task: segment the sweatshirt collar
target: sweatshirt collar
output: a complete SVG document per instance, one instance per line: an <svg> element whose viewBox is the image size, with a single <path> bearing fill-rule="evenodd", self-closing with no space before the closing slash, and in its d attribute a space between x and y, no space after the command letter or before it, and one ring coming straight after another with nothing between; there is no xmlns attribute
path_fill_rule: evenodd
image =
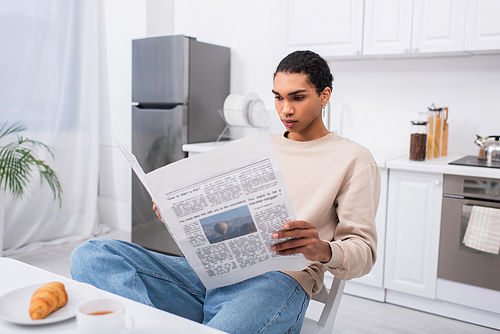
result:
<svg viewBox="0 0 500 334"><path fill-rule="evenodd" d="M285 145L290 147L301 148L306 148L319 146L333 139L338 138L338 137L334 132L330 132L330 133L320 138L314 140L308 141L297 141L289 139L285 136L287 136L289 132L285 131L284 133L280 135L279 139L281 143Z"/></svg>

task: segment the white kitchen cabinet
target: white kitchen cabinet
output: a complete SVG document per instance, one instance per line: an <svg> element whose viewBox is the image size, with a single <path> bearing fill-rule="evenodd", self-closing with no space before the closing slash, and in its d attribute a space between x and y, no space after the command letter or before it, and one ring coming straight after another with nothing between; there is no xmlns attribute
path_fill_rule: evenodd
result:
<svg viewBox="0 0 500 334"><path fill-rule="evenodd" d="M387 212L385 266L384 285L386 289L423 297L434 299L436 294L436 289L439 243L441 212L443 174L389 169L389 178Z"/></svg>
<svg viewBox="0 0 500 334"><path fill-rule="evenodd" d="M412 12L412 0L365 0L365 14L363 52L366 55L376 55L409 53L411 48L411 34Z"/></svg>
<svg viewBox="0 0 500 334"><path fill-rule="evenodd" d="M496 0L467 0L467 7L466 25L465 36L465 51L471 51L500 50L500 1Z"/></svg>
<svg viewBox="0 0 500 334"><path fill-rule="evenodd" d="M464 33L466 5L465 0L442 0L438 1L428 0L365 0L365 16L363 50L364 55L391 55L451 52L463 52L464 44Z"/></svg>
<svg viewBox="0 0 500 334"><path fill-rule="evenodd" d="M465 0L414 0L413 13L412 40L412 53L449 52L462 52L464 48L464 28L466 19L466 4Z"/></svg>
<svg viewBox="0 0 500 334"><path fill-rule="evenodd" d="M289 51L308 49L316 52L324 56L347 56L360 55L362 51L363 17L363 0L336 0L332 1L316 0L311 0L306 3L302 0L291 0L286 2L288 11L288 47Z"/></svg>

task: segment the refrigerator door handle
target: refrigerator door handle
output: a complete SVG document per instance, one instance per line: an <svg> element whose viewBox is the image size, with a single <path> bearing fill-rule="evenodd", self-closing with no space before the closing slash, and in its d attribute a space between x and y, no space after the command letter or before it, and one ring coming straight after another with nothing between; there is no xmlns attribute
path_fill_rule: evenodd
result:
<svg viewBox="0 0 500 334"><path fill-rule="evenodd" d="M177 102L179 103L157 103L151 102L153 103L147 103L139 102L136 106L137 108L142 109L159 109L168 110L173 109L178 106L187 105L187 103Z"/></svg>

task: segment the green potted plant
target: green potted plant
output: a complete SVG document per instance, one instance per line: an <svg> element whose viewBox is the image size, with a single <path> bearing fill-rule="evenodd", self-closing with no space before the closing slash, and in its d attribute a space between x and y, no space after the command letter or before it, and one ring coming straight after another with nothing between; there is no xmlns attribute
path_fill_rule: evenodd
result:
<svg viewBox="0 0 500 334"><path fill-rule="evenodd" d="M18 135L16 140L3 145L1 142L4 137L27 130L27 128L20 122L16 122L10 125L6 122L0 129L0 256L2 253L3 247L4 207L4 192L9 192L16 198L22 197L30 187L33 180L33 173L38 172L40 174L41 182L46 181L50 187L54 196L54 200L59 202L60 207L62 204L62 186L54 170L42 160L38 159L35 154L34 150L40 149L49 153L52 158L54 158L54 153L52 148L38 141L29 139Z"/></svg>

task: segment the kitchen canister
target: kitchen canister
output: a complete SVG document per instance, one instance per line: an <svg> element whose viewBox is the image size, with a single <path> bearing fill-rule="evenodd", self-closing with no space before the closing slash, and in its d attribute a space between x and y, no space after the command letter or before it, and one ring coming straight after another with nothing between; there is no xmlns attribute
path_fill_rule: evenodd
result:
<svg viewBox="0 0 500 334"><path fill-rule="evenodd" d="M434 103L428 108L429 112L428 122L429 120L429 132L432 132L432 136L433 146L432 152L427 152L428 157L437 158L441 157L442 149L443 130L445 111L444 113L444 108L439 108L435 107Z"/></svg>
<svg viewBox="0 0 500 334"><path fill-rule="evenodd" d="M411 121L410 134L410 152L409 156L410 160L415 161L422 161L426 160L427 136L427 128L428 122L426 121L417 120Z"/></svg>

